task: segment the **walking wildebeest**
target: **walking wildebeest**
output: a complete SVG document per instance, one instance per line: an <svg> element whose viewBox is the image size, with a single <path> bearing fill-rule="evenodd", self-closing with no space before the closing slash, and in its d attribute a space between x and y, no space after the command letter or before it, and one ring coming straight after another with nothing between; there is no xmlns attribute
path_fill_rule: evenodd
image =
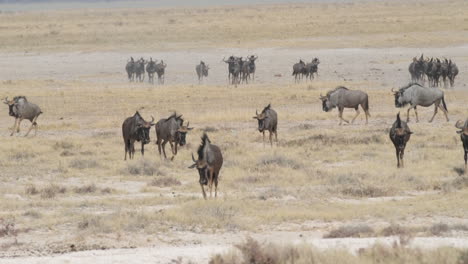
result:
<svg viewBox="0 0 468 264"><path fill-rule="evenodd" d="M232 68L231 77L232 83L230 83L236 86L238 85L236 84L240 84L241 78L241 70L244 62L241 57L237 58L236 57L232 63ZM230 66L231 68L231 63Z"/></svg>
<svg viewBox="0 0 468 264"><path fill-rule="evenodd" d="M318 66L320 63L319 59L318 58L314 58L310 63L308 63L304 66L304 70L306 79L309 78L309 80L315 79L314 78L314 73L318 75Z"/></svg>
<svg viewBox="0 0 468 264"><path fill-rule="evenodd" d="M339 111L340 125L342 124L342 120L348 123L350 122L343 118L343 114L344 108L355 108L356 114L351 122L352 124L360 113L359 108L359 104L365 112L366 120L366 125L368 122L368 117L370 117L369 108L369 102L367 93L357 90L349 90L347 87L340 86L331 91L327 92L326 96L320 96L320 100L322 101L322 107L323 111L328 112L337 107Z"/></svg>
<svg viewBox="0 0 468 264"><path fill-rule="evenodd" d="M397 163L397 168L404 167L403 159L406 144L409 140L412 133L409 128L406 122L402 121L401 122L400 115L398 112L396 121L393 124L390 130L389 136L395 147L396 151Z"/></svg>
<svg viewBox="0 0 468 264"><path fill-rule="evenodd" d="M434 104L435 106L434 114L433 115L429 122L432 122L437 113L439 107L443 112L448 122L449 120L447 107L444 98L444 92L437 88L428 88L424 87L417 83L411 83L401 88L397 91L391 90L394 94L395 98L395 106L399 108L403 107L408 104L411 104L407 111L407 118L406 122L409 122L409 115L410 109L414 109L416 118L416 122L419 122L416 106L428 107ZM442 105L440 104L442 101Z"/></svg>
<svg viewBox="0 0 468 264"><path fill-rule="evenodd" d="M162 59L160 62L161 63L156 64L156 72L158 76L158 83L160 84L164 84L165 74L165 69L167 65L167 64L164 63Z"/></svg>
<svg viewBox="0 0 468 264"><path fill-rule="evenodd" d="M412 82L418 82L422 80L422 78L424 71L424 62L423 55L421 55L420 59L418 59L415 57L413 58L413 62L410 64L408 69L410 73Z"/></svg>
<svg viewBox="0 0 468 264"><path fill-rule="evenodd" d="M461 120L457 121L455 127L461 130L456 132L460 134L460 135L462 143L463 143L464 151L464 157L465 165L464 174L467 174L467 169L468 169L467 165L468 155L468 120L467 118L465 122L464 122Z"/></svg>
<svg viewBox="0 0 468 264"><path fill-rule="evenodd" d="M293 67L293 71L292 75L296 78L295 79L296 84L301 77L304 71L305 65L305 63L301 60L300 59L299 63L294 64Z"/></svg>
<svg viewBox="0 0 468 264"><path fill-rule="evenodd" d="M154 84L154 75L156 71L156 64L157 60L153 61L151 57L150 60L147 65L146 70L148 74L148 79L149 83Z"/></svg>
<svg viewBox="0 0 468 264"><path fill-rule="evenodd" d="M140 58L137 62L136 61L134 65L135 69L135 72L136 80L140 81L138 82L143 82L145 77L145 65L147 62L142 58Z"/></svg>
<svg viewBox="0 0 468 264"><path fill-rule="evenodd" d="M29 102L25 96L16 96L12 100L8 100L8 96L4 99L4 103L9 106L9 115L15 118L15 122L10 136L13 136L15 132L18 133L20 132L20 125L22 120L27 119L31 121L31 126L25 135L26 138L34 126L35 130L35 136L37 133L37 119L39 115L43 113L39 107L35 104Z"/></svg>
<svg viewBox="0 0 468 264"><path fill-rule="evenodd" d="M168 141L171 147L171 151L173 155L171 159L172 161L177 153L178 145L183 146L186 144L186 136L187 132L193 129L189 127L189 122L186 127L183 124L184 120L182 119L182 115L177 116L177 114L175 113L168 118L159 120L156 124L156 136L157 138L156 142L160 156L161 156L161 148L165 158L167 158L165 151L165 146Z"/></svg>
<svg viewBox="0 0 468 264"><path fill-rule="evenodd" d="M250 60L245 60L247 61L243 61L242 66L240 72L241 81L244 83L248 83L248 79L250 79Z"/></svg>
<svg viewBox="0 0 468 264"><path fill-rule="evenodd" d="M232 54L228 59L228 60L223 59L222 61L228 64L228 82L231 83L231 76L233 75L234 67L234 63L236 60L236 56L235 58Z"/></svg>
<svg viewBox="0 0 468 264"><path fill-rule="evenodd" d="M149 122L145 121L141 116L138 110L134 115L134 116L126 118L122 125L122 130L123 138L125 146L125 156L124 160L128 159L127 158L127 151L129 154L129 158L133 159L135 151L134 144L135 141L140 142L141 140L141 152L144 156L144 145L150 143L150 127L156 125L152 122L154 122L154 118Z"/></svg>
<svg viewBox="0 0 468 264"><path fill-rule="evenodd" d="M130 61L128 61L125 68L128 76L129 81L134 81L135 77L135 63L133 57L132 58L131 56Z"/></svg>
<svg viewBox="0 0 468 264"><path fill-rule="evenodd" d="M252 80L255 81L255 78L256 66L255 62L258 58L258 56L252 55L249 58L248 56L249 66L249 77L252 76Z"/></svg>
<svg viewBox="0 0 468 264"><path fill-rule="evenodd" d="M208 76L209 65L206 65L202 60L199 65L196 66L196 71L198 78L200 84L202 80L203 80L203 78Z"/></svg>
<svg viewBox="0 0 468 264"><path fill-rule="evenodd" d="M455 86L454 85L455 78L458 74L459 71L457 65L453 62L450 60L449 59L448 76L450 83L451 87Z"/></svg>
<svg viewBox="0 0 468 264"><path fill-rule="evenodd" d="M223 157L221 151L219 147L211 143L206 133L204 133L202 137L202 142L197 151L198 155L198 159L196 161L192 153L192 160L195 163L188 168L197 168L199 175L199 181L204 199L206 199L206 194L204 189L204 185L208 185L210 192L210 199L212 196L212 187L214 182L215 188L215 199L217 196L217 190L220 170L223 164Z"/></svg>
<svg viewBox="0 0 468 264"><path fill-rule="evenodd" d="M271 147L272 145L272 135L274 132L276 142L278 145L277 132L277 127L278 119L276 111L271 108L271 104L267 105L259 115L257 110L256 112L256 116L252 117L258 120L258 129L263 135L263 144L265 144L265 131L269 131L269 137Z"/></svg>

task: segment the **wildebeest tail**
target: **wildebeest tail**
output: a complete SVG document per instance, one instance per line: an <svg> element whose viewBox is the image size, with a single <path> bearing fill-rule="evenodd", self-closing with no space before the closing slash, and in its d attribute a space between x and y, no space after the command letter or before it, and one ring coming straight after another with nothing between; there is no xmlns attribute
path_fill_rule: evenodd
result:
<svg viewBox="0 0 468 264"><path fill-rule="evenodd" d="M448 110L445 102L444 97L442 97L442 101L444 109L448 112Z"/></svg>
<svg viewBox="0 0 468 264"><path fill-rule="evenodd" d="M363 104L363 106L364 110L366 111L368 116L370 117L371 116L369 110L369 100L367 96Z"/></svg>
<svg viewBox="0 0 468 264"><path fill-rule="evenodd" d="M397 125L396 126L397 128L401 128L401 124L400 113L398 113L397 116L397 121L396 119Z"/></svg>

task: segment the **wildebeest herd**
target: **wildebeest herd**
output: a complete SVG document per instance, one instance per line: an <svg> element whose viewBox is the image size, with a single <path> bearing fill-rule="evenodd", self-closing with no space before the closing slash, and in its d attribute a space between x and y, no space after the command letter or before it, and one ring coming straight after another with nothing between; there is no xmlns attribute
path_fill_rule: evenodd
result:
<svg viewBox="0 0 468 264"><path fill-rule="evenodd" d="M408 69L411 76L411 80L414 82L418 82L424 85L425 81L427 80L429 86L434 87L440 86L442 81L444 88L447 88L447 80L452 88L454 85L455 79L459 72L457 65L450 59L428 58L424 59L424 55L421 55L418 60L415 56Z"/></svg>
<svg viewBox="0 0 468 264"><path fill-rule="evenodd" d="M408 105L406 122L401 120L399 112L390 130L389 136L395 147L398 168L404 167L403 157L406 145L413 133L408 126L410 109L414 109L416 120L418 122L417 106L427 107L434 105L434 113L429 122L433 121L439 109L443 112L448 123L448 110L443 91L437 88L440 75L444 81L447 76L452 86L459 69L451 60L424 59L422 55L419 59L415 59L409 67L413 82L397 90L393 90L395 103L395 107L400 108ZM156 143L160 156L166 159L165 144L170 143L172 156L171 161L175 158L179 146L186 146L186 135L192 128L184 120L181 115L175 113L154 123L155 119L151 115L151 121L146 121L137 110L134 115L125 119L122 125L122 132L125 153L124 160L134 158L135 149L134 142L141 142L141 154L144 155L144 146L150 143L150 128L155 125ZM188 168L197 168L199 175L199 180L204 198L207 197L203 186L208 185L211 198L214 183L216 198L220 170L223 164L223 156L220 148L211 142L205 132L202 137L202 141L197 151L198 159L192 155L193 164ZM351 90L343 86L339 86L319 98L322 102L323 111L328 112L338 107L339 125L343 122L350 123L343 116L344 108L354 108L357 114L351 119L352 124L360 113L359 106L364 110L367 125L369 116L369 97L367 93L357 90ZM20 124L22 120L27 119L31 121L31 126L25 135L26 137L34 127L37 134L37 119L43 113L37 105L28 101L25 96L17 96L10 100L6 97L3 102L9 106L9 115L15 118L15 122L11 134L19 133ZM231 56L223 61L228 64L228 79L231 84L247 83L255 78L255 61L259 57L252 55L246 58ZM161 59L159 63L151 58L148 62L142 58L136 61L131 57L126 66L129 81L144 81L145 64L149 82L153 82L154 73L157 73L159 82L164 84L164 70L167 66ZM278 114L269 103L260 113L256 112L254 117L258 122L258 130L263 136L263 144L265 144L265 131L269 132L270 145L273 146L273 134L278 145ZM293 73L296 81L304 77L313 79L313 75L317 74L319 59L315 57L311 62L306 64L301 60L293 66ZM467 173L468 153L468 119L457 121L455 125L459 130L464 149L465 173ZM200 83L203 77L208 76L209 66L202 61L195 67ZM425 87L420 82L424 82L425 73L431 87Z"/></svg>

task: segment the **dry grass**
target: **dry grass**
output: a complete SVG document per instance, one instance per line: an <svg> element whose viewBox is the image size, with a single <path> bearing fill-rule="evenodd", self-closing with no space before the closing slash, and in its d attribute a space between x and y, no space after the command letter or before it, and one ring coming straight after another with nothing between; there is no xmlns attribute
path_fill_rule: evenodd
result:
<svg viewBox="0 0 468 264"><path fill-rule="evenodd" d="M336 238L355 237L361 237L368 236L374 233L373 229L367 225L363 224L358 224L360 225L344 226L343 226L337 229L334 229L324 236L324 238Z"/></svg>

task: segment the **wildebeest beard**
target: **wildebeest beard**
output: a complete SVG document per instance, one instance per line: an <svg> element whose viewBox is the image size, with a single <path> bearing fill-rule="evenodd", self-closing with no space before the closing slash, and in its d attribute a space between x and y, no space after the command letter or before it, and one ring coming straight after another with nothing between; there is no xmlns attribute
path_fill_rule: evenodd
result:
<svg viewBox="0 0 468 264"><path fill-rule="evenodd" d="M10 104L8 105L9 107L9 115L12 116L16 116L15 111L14 113L13 108L16 106L14 104Z"/></svg>
<svg viewBox="0 0 468 264"><path fill-rule="evenodd" d="M265 120L266 118L262 119L258 119L258 128L259 132L263 132L265 129Z"/></svg>
<svg viewBox="0 0 468 264"><path fill-rule="evenodd" d="M207 185L208 181L208 167L206 166L202 168L197 168L199 173L200 179L199 178L199 183L203 185Z"/></svg>
<svg viewBox="0 0 468 264"><path fill-rule="evenodd" d="M322 105L323 111L328 112L332 110L335 107L327 104L329 104L329 100L327 99L322 101Z"/></svg>
<svg viewBox="0 0 468 264"><path fill-rule="evenodd" d="M399 102L399 100L402 95L402 93L396 93L395 95L394 93L395 99L395 106L400 108L405 106L409 103L404 101L403 103Z"/></svg>
<svg viewBox="0 0 468 264"><path fill-rule="evenodd" d="M144 142L143 143L143 144L147 144L150 143L149 132L150 128L143 127L139 127L137 131L138 135L138 141Z"/></svg>
<svg viewBox="0 0 468 264"><path fill-rule="evenodd" d="M178 146L184 146L186 143L186 132L177 131L175 135L176 139L176 143L180 145Z"/></svg>

